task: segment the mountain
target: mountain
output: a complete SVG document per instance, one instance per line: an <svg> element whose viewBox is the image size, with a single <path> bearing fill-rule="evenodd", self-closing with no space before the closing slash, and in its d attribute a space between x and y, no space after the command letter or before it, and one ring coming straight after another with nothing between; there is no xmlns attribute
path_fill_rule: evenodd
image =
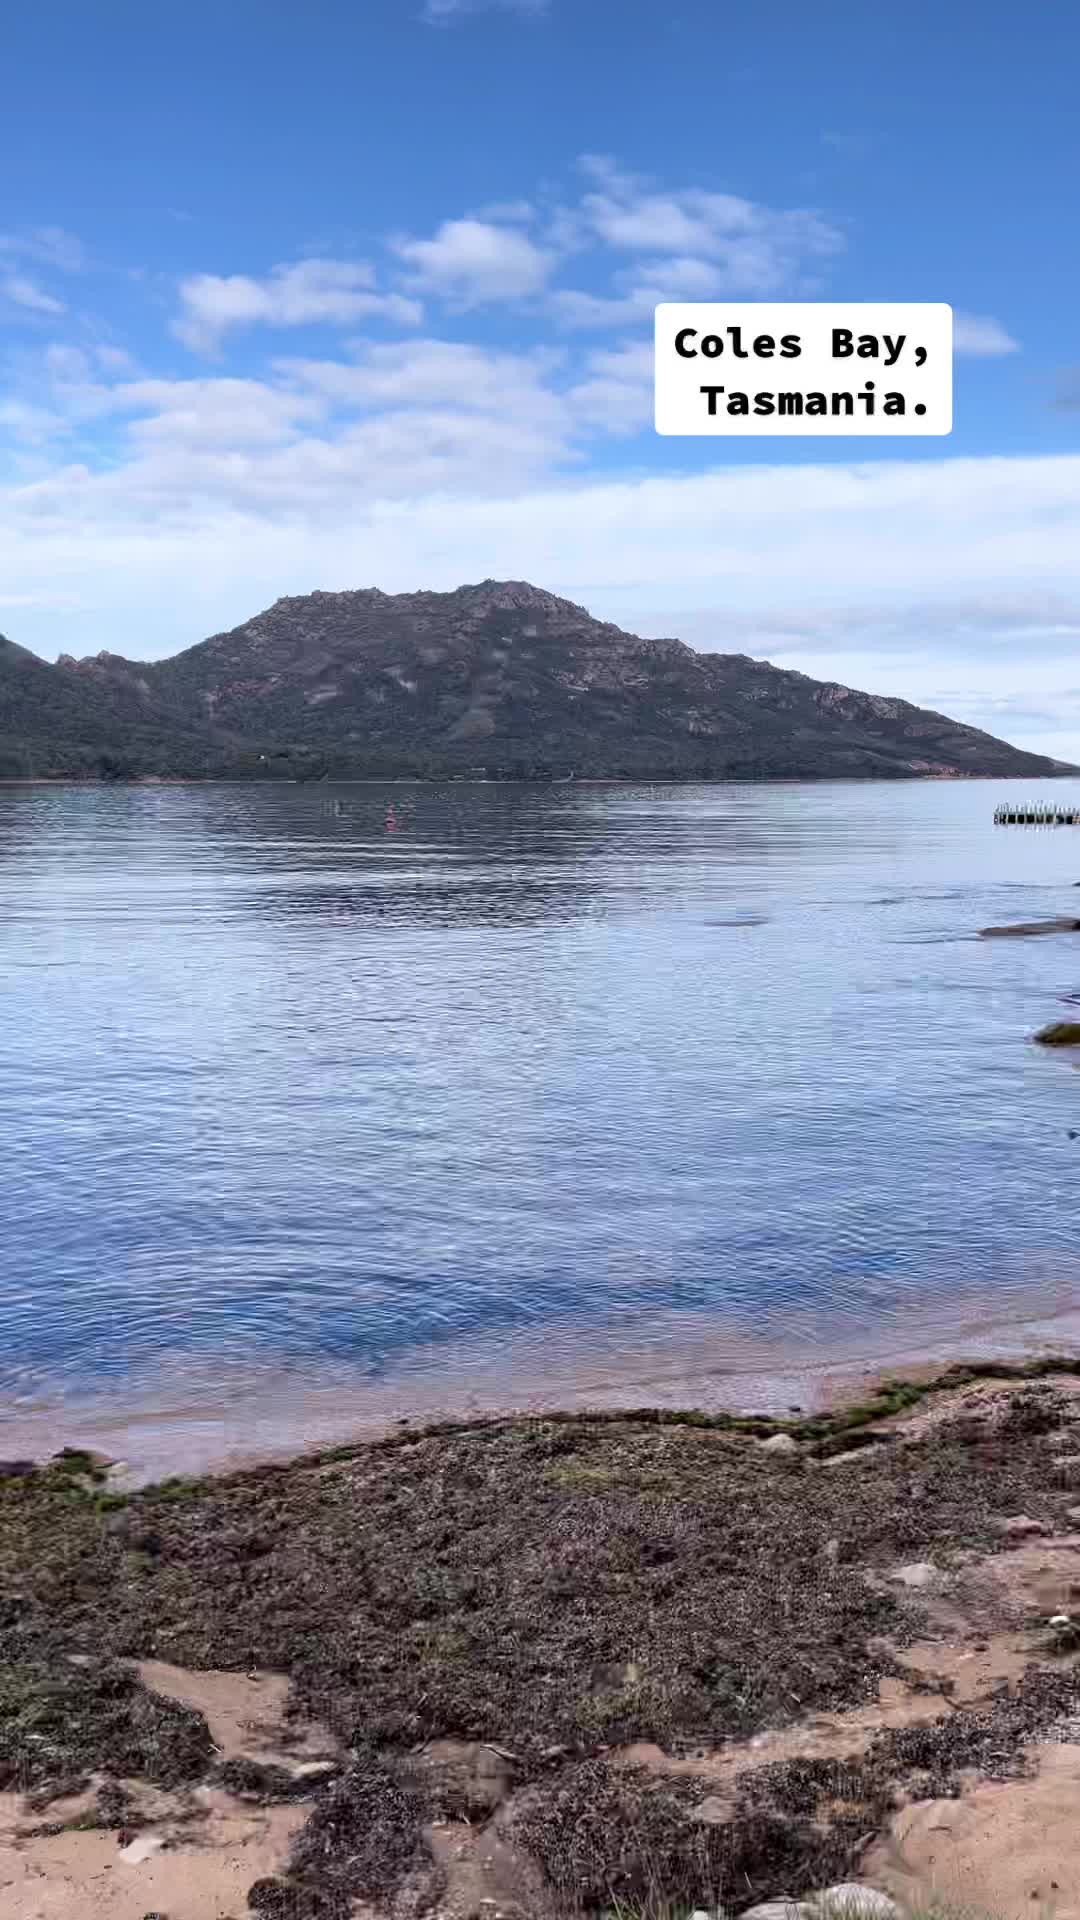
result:
<svg viewBox="0 0 1080 1920"><path fill-rule="evenodd" d="M157 711L137 687L129 689L111 679L70 673L64 664L51 665L0 635L0 778L122 776L128 772L182 769L193 774L209 772L222 763L219 749L202 728L192 732L180 718Z"/></svg>
<svg viewBox="0 0 1080 1920"><path fill-rule="evenodd" d="M48 665L9 642L0 643L0 773L78 774L139 772L186 776L262 774L448 775L482 771L504 777L578 776L698 779L1044 775L1074 770L902 701L863 694L739 655L698 653L675 639L645 640L593 618L582 607L525 583L488 581L451 592L388 595L374 589L285 598L244 624L159 663L135 663L110 653Z"/></svg>

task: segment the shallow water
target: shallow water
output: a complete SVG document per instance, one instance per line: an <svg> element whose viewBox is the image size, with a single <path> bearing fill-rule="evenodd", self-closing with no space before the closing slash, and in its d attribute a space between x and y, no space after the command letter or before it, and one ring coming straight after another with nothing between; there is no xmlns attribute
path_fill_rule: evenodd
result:
<svg viewBox="0 0 1080 1920"><path fill-rule="evenodd" d="M532 1354L533 1383L584 1366L596 1377L683 1342L721 1368L753 1342L820 1358L917 1317L1027 1314L1034 1297L1079 1303L1080 1082L1069 1059L1032 1048L1028 1037L1080 989L1080 935L979 941L979 927L1069 915L1080 898L1080 833L993 827L1005 782L766 787L270 786L137 789L0 788L0 959L5 989L0 1121L6 1156L0 1283L0 1393L8 1413L108 1396L185 1403L227 1381L292 1379L389 1390L420 1363L436 1400L440 1353L460 1383L473 1352L492 1398L502 1355Z"/></svg>

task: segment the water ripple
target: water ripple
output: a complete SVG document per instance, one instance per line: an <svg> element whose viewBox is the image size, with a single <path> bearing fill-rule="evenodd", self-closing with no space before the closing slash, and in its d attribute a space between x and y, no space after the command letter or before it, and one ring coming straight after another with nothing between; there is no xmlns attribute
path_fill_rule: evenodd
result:
<svg viewBox="0 0 1080 1920"><path fill-rule="evenodd" d="M268 787L0 790L0 949L6 1012L0 1103L6 1162L0 1386L21 1394L132 1382L164 1366L327 1365L379 1378L419 1347L537 1334L570 1345L632 1316L712 1314L750 1329L813 1315L858 1330L916 1293L1026 1286L1032 1261L1067 1262L1077 1247L1074 1079L1026 1044L1049 1004L1075 993L1069 942L978 942L1009 889L1011 912L1045 918L1076 873L1069 837L994 834L990 794L977 784L858 788ZM392 841L380 828L390 792L407 825Z"/></svg>

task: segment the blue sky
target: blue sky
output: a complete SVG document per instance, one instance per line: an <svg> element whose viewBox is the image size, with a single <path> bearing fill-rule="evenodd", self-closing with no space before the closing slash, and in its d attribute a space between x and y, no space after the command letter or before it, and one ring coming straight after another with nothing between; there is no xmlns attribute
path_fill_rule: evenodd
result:
<svg viewBox="0 0 1080 1920"><path fill-rule="evenodd" d="M281 594L346 586L440 587L487 575L530 577L642 632L666 632L937 705L1018 739L1080 758L1080 369L1077 225L1079 15L1067 8L830 5L729 8L701 0L308 0L190 0L185 7L47 0L8 18L0 202L0 628L41 652L164 654L246 617ZM652 433L650 315L657 298L948 300L957 312L955 428L949 441L668 441Z"/></svg>

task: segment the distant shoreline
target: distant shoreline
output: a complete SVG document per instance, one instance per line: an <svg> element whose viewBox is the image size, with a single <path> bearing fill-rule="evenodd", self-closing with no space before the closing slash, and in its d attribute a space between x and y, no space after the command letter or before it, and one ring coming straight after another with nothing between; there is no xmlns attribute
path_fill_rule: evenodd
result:
<svg viewBox="0 0 1080 1920"><path fill-rule="evenodd" d="M0 776L0 789L63 788L94 790L172 787L308 787L373 786L562 787L624 787L657 786L684 788L725 786L760 787L844 785L862 788L880 785L933 784L1016 783L1031 786L1049 780L1064 780L1080 777L1080 769L1067 768L1052 774L1025 775L957 772L897 772L860 775L808 774L765 776L731 774L680 776L645 773L622 776L577 776L551 779L514 776L475 778L450 774L440 775L330 776L307 779L220 774L199 776L143 775L120 779L84 778L74 775L22 777Z"/></svg>

